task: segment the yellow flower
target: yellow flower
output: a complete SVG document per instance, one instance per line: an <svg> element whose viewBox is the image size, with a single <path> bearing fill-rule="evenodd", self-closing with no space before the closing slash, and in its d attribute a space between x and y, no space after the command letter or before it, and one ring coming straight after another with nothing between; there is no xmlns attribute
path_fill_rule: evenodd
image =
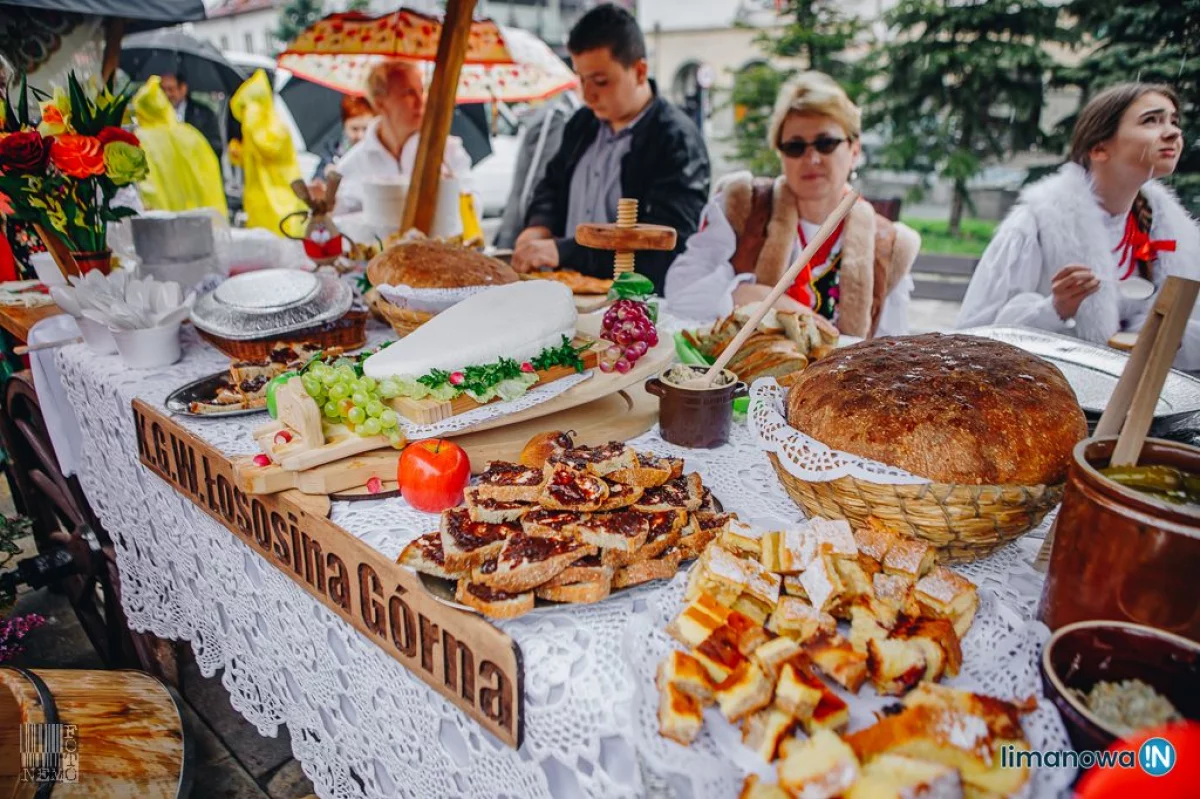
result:
<svg viewBox="0 0 1200 799"><path fill-rule="evenodd" d="M55 87L51 99L41 103L39 107L41 112L42 120L38 127L39 132L46 136L50 136L73 132L70 121L71 108L69 95L60 87Z"/></svg>

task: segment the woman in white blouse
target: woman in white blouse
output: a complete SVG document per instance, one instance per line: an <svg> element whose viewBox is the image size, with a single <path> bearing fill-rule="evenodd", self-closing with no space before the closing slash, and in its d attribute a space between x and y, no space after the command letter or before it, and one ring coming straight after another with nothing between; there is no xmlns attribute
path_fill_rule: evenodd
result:
<svg viewBox="0 0 1200 799"><path fill-rule="evenodd" d="M1054 174L1028 188L998 230L974 272L958 321L958 327L998 324L1031 326L1104 344L1120 331L1139 331L1167 275L1200 278L1200 234L1194 221L1169 190L1153 179L1173 173L1183 148L1176 94L1167 86L1126 82L1101 92L1082 109L1073 133L1069 162ZM1187 369L1200 369L1200 320L1190 321L1175 365Z"/></svg>
<svg viewBox="0 0 1200 799"><path fill-rule="evenodd" d="M784 175L772 180L740 173L725 180L704 210L699 229L667 273L665 291L668 307L674 315L693 320L711 320L729 314L734 307L763 300L843 197L860 151L861 113L837 83L826 75L808 71L782 88L769 129L769 143L781 156ZM908 273L919 249L920 238L913 230L876 214L870 204L861 200L775 306L780 309L813 312L833 322L842 333L862 337L901 334L907 331L907 302L913 286Z"/></svg>

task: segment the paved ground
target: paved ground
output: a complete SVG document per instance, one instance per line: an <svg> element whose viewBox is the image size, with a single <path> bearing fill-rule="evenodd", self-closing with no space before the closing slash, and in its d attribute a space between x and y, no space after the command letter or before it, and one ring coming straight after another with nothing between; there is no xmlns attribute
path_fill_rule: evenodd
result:
<svg viewBox="0 0 1200 799"><path fill-rule="evenodd" d="M910 333L920 333L938 331L946 332L954 329L956 320L961 304L956 302L914 299L910 301L908 314Z"/></svg>
<svg viewBox="0 0 1200 799"><path fill-rule="evenodd" d="M185 722L195 741L195 776L192 799L314 799L312 784L292 755L289 736L285 727L276 738L261 737L255 728L233 709L218 676L210 679L203 678L189 657L181 666L181 685L185 703ZM12 665L39 668L99 669L103 667L65 597L43 590L20 593L14 614L37 613L47 618L46 624L29 635L25 642L27 650L12 661ZM6 480L0 478L0 511L9 516L15 514ZM25 548L33 555L33 539L25 539Z"/></svg>

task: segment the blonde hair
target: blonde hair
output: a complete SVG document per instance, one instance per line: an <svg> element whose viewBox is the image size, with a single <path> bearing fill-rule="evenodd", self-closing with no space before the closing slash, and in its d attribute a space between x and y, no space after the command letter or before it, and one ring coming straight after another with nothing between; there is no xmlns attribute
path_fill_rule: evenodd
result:
<svg viewBox="0 0 1200 799"><path fill-rule="evenodd" d="M826 116L838 123L852 140L861 134L861 111L849 98L840 85L829 76L821 72L810 71L802 73L786 83L780 90L770 122L768 133L768 143L774 149L778 149L783 126L787 118L794 114L805 114Z"/></svg>
<svg viewBox="0 0 1200 799"><path fill-rule="evenodd" d="M376 112L379 112L379 102L387 95L390 82L393 77L403 75L414 89L421 89L423 85L423 76L420 66L413 62L400 60L387 60L379 63L372 67L366 78L366 98Z"/></svg>

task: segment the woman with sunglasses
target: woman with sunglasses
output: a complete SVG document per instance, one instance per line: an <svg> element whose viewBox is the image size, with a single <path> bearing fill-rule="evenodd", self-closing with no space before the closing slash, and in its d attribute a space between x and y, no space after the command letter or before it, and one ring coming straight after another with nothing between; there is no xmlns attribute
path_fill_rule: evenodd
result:
<svg viewBox="0 0 1200 799"><path fill-rule="evenodd" d="M860 152L861 113L837 83L824 74L809 71L783 87L771 121L768 140L782 158L783 175L773 180L740 173L725 179L704 211L699 229L667 273L665 296L672 313L685 319L710 320L729 314L734 307L763 300L849 190L848 183ZM832 322L842 333L862 337L902 334L907 331L906 312L912 284L909 271L919 249L920 238L913 230L877 215L870 204L860 200L775 305L779 309L815 314Z"/></svg>
<svg viewBox="0 0 1200 799"><path fill-rule="evenodd" d="M1128 82L1108 89L1095 96L1080 112L1073 131L1069 161L1054 174L1028 187L997 231L973 274L958 321L959 328L992 324L1029 326L1074 336L1104 345L1117 333L1139 331L1167 275L1200 278L1200 230L1169 189L1154 180L1174 172L1183 148L1176 95L1168 86ZM1200 369L1200 322L1190 321L1175 363L1179 368Z"/></svg>

